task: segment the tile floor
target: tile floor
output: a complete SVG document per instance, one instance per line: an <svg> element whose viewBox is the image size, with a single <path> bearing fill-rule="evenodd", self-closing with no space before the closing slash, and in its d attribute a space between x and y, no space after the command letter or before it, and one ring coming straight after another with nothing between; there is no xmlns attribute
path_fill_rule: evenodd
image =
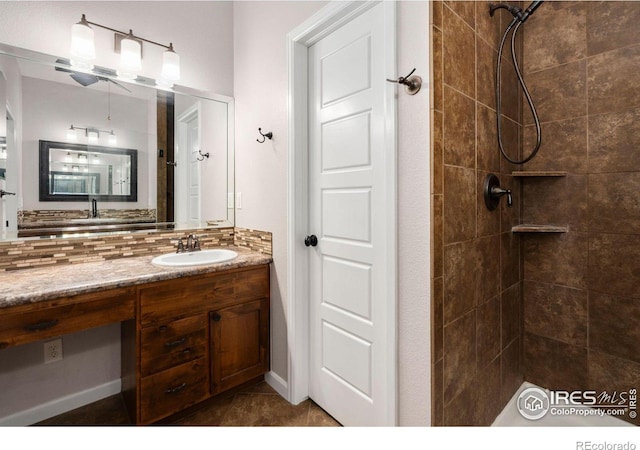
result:
<svg viewBox="0 0 640 450"><path fill-rule="evenodd" d="M264 381L228 396L222 396L187 416L163 422L162 425L240 426L341 426L336 421L312 401L308 400L296 406L290 404L278 394ZM83 425L131 425L122 397L118 394L38 423L35 425L64 425L68 426Z"/></svg>

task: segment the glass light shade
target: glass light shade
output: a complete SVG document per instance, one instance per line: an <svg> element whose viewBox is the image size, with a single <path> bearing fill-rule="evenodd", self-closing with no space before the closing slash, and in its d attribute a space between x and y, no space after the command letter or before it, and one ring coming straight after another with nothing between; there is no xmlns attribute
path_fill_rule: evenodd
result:
<svg viewBox="0 0 640 450"><path fill-rule="evenodd" d="M108 135L108 144L111 145L116 145L117 143L117 138L113 131Z"/></svg>
<svg viewBox="0 0 640 450"><path fill-rule="evenodd" d="M93 143L99 142L98 141L99 137L99 133L96 131L89 131L87 132L88 142Z"/></svg>
<svg viewBox="0 0 640 450"><path fill-rule="evenodd" d="M161 79L165 82L174 82L180 80L180 58L178 54L173 51L171 46L171 48L163 52L163 62L161 75Z"/></svg>
<svg viewBox="0 0 640 450"><path fill-rule="evenodd" d="M67 130L66 134L67 140L71 140L73 141L77 140L77 131L75 128L71 127Z"/></svg>
<svg viewBox="0 0 640 450"><path fill-rule="evenodd" d="M95 60L96 56L94 41L94 32L82 19L81 22L74 24L71 31L72 36L70 49L71 63L74 67L89 70L93 68L92 60Z"/></svg>
<svg viewBox="0 0 640 450"><path fill-rule="evenodd" d="M139 42L126 38L121 40L120 66L118 70L118 76L127 79L135 79L142 68L141 61L141 47Z"/></svg>

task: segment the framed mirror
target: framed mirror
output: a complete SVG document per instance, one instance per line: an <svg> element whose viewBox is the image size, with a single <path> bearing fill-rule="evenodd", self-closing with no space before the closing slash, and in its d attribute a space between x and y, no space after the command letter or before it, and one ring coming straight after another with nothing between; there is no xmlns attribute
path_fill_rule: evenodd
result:
<svg viewBox="0 0 640 450"><path fill-rule="evenodd" d="M148 224L146 230L183 229L233 226L235 218L233 203L227 200L234 197L234 149L233 136L234 100L230 97L204 93L178 85L169 90L156 88L154 80L140 77L133 82L120 80L113 71L99 67L90 73L77 73L63 58L0 44L0 133L6 135L6 148L1 166L6 179L0 181L5 190L17 193L0 201L0 238L4 240L30 236L51 237L65 235L65 228L77 228L89 215L92 199L97 200L99 215L104 222L137 223L130 230L143 229L141 224ZM97 154L104 164L92 164L90 158ZM97 140L90 142L89 131L98 130ZM59 158L79 161L65 167ZM81 130L70 138L69 129ZM111 141L112 134L117 136L117 144Z"/></svg>
<svg viewBox="0 0 640 450"><path fill-rule="evenodd" d="M73 201L87 202L94 199L98 201L127 202L136 202L138 197L137 190L137 150L48 141L39 141L39 198L40 202L51 201Z"/></svg>

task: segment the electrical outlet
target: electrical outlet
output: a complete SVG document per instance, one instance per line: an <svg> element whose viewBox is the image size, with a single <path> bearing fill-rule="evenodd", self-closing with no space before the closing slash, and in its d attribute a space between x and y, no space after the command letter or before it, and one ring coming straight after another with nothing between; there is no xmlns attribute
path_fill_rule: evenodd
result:
<svg viewBox="0 0 640 450"><path fill-rule="evenodd" d="M57 339L44 343L44 363L47 364L53 362L58 361L63 359L63 354L62 339Z"/></svg>

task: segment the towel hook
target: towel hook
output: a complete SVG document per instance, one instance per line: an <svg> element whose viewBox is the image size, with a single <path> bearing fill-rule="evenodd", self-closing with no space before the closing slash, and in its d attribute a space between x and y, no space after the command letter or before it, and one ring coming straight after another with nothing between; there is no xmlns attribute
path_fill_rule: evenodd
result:
<svg viewBox="0 0 640 450"><path fill-rule="evenodd" d="M210 153L208 152L203 154L201 151L201 149L199 149L198 152L200 156L195 158L199 161L203 161L206 157L207 159L210 157Z"/></svg>
<svg viewBox="0 0 640 450"><path fill-rule="evenodd" d="M415 67L408 75L404 77L400 77L396 80L387 79L388 82L396 83L404 85L406 93L410 95L414 95L420 91L422 84L422 78L417 75L413 75L416 69Z"/></svg>
<svg viewBox="0 0 640 450"><path fill-rule="evenodd" d="M261 128L258 128L260 134L263 138L262 140L256 139L258 143L263 143L267 140L264 138L268 138L270 140L272 139L273 135L273 133L272 132L262 133Z"/></svg>

